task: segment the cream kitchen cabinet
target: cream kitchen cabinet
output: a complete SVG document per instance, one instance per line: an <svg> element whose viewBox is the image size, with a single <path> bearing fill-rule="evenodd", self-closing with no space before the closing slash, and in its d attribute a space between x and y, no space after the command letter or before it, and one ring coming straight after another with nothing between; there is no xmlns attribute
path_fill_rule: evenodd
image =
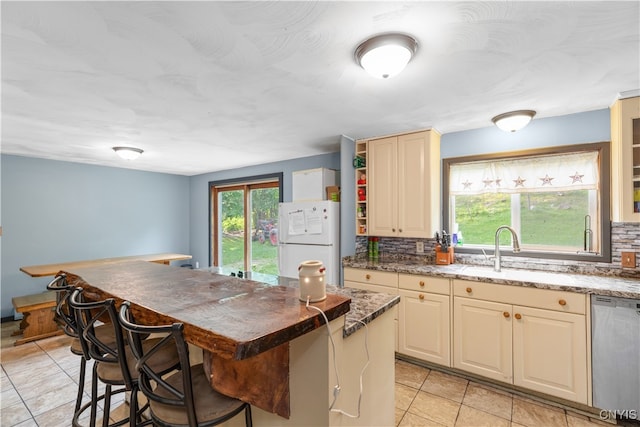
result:
<svg viewBox="0 0 640 427"><path fill-rule="evenodd" d="M399 353L414 357L419 359L449 367L451 366L450 349L450 279L404 274L399 274L399 291L401 298L399 312Z"/></svg>
<svg viewBox="0 0 640 427"><path fill-rule="evenodd" d="M510 305L481 300L465 298L456 296L454 300L454 319L453 342L454 354L453 363L454 367L492 379L509 383L513 383L512 368L512 338L511 309Z"/></svg>
<svg viewBox="0 0 640 427"><path fill-rule="evenodd" d="M453 281L454 302L453 355L453 366L462 370L580 403L588 404L588 388L586 306L586 295L565 292L458 280Z"/></svg>
<svg viewBox="0 0 640 427"><path fill-rule="evenodd" d="M395 295L399 295L398 284L398 274L394 272L387 272L345 267L343 275L344 279L344 286L347 287L375 292L381 292ZM394 305L391 309L393 313L395 328L395 351L397 352L399 348L398 337L398 305Z"/></svg>
<svg viewBox="0 0 640 427"><path fill-rule="evenodd" d="M368 234L376 236L390 236L424 238L431 237L440 226L440 136L434 129L420 132L369 140L367 148L368 190Z"/></svg>
<svg viewBox="0 0 640 427"><path fill-rule="evenodd" d="M584 315L518 306L514 306L513 325L514 384L520 386L581 403L587 404L587 353L586 320Z"/></svg>
<svg viewBox="0 0 640 427"><path fill-rule="evenodd" d="M633 97L616 101L611 108L611 140L612 168L611 172L612 182L612 220L622 222L640 222L640 97ZM636 191L639 195L634 197Z"/></svg>

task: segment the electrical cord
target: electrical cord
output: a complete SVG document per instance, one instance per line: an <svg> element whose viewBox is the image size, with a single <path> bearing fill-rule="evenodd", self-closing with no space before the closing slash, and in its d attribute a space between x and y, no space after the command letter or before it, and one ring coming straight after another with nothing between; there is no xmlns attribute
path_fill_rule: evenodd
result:
<svg viewBox="0 0 640 427"><path fill-rule="evenodd" d="M336 355L335 344L331 332L328 319L323 311L317 307L310 305L310 296L307 296L306 305L307 310L313 309L319 312L322 316L324 318L332 348L334 369L336 378L336 384L333 390L333 399L329 407L329 411L339 413L352 418L359 418L360 416L361 404L363 392L363 375L370 362L370 358L368 346L368 328L367 324L359 320L356 321L365 326L365 349L367 357L367 361L360 373L359 382L359 395L357 409L357 415L350 414L340 409L335 409L333 408L337 400L339 394L341 390Z"/></svg>

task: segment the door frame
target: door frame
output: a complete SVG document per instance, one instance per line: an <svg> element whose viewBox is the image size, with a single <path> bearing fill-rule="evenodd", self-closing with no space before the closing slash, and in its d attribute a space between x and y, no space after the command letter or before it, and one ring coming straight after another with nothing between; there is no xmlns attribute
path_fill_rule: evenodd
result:
<svg viewBox="0 0 640 427"><path fill-rule="evenodd" d="M214 181L209 181L208 186L209 209L208 216L209 231L208 236L208 267L217 266L218 252L218 246L213 244L217 238L218 228L218 219L217 198L213 196L217 193L217 187L224 187L227 189L239 189L252 187L257 188L263 183L272 183L277 180L279 193L279 202L283 202L283 172L258 175ZM247 252L247 243L245 237L245 257ZM245 207L248 194L245 190ZM246 224L245 220L245 236L247 235Z"/></svg>

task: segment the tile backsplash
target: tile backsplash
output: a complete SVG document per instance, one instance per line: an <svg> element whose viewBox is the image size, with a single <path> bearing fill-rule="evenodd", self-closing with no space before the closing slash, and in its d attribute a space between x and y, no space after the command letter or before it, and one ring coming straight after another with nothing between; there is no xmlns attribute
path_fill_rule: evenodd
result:
<svg viewBox="0 0 640 427"><path fill-rule="evenodd" d="M640 223L627 223L613 222L611 236L612 244L612 262L608 263L530 258L509 256L509 250L503 252L502 266L508 268L538 269L548 271L615 276L634 278L640 278L640 269L636 268L622 268L621 263L621 252L633 252L640 253ZM379 237L381 259L413 259L418 263L434 264L434 255L435 239L422 239ZM492 265L492 261L486 259L484 255L455 253L456 263L483 265ZM356 236L356 256L363 256L367 255L367 237ZM424 242L425 254L416 254L416 242ZM637 256L638 263L640 256Z"/></svg>

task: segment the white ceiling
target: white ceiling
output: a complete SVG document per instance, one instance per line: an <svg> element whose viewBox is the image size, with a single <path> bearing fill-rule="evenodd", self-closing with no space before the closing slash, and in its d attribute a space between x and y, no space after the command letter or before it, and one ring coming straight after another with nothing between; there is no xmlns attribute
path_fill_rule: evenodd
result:
<svg viewBox="0 0 640 427"><path fill-rule="evenodd" d="M2 153L189 175L337 151L341 133L355 139L430 127L445 133L491 126L491 116L515 109L536 109L540 118L605 108L622 92L640 88L640 1L462 2L176 2L154 1L128 2L1 2L2 46ZM402 74L390 80L373 79L353 61L353 50L370 35L398 30L413 35L419 42L418 53ZM117 158L111 146L129 145L145 149L143 156L131 163Z"/></svg>

